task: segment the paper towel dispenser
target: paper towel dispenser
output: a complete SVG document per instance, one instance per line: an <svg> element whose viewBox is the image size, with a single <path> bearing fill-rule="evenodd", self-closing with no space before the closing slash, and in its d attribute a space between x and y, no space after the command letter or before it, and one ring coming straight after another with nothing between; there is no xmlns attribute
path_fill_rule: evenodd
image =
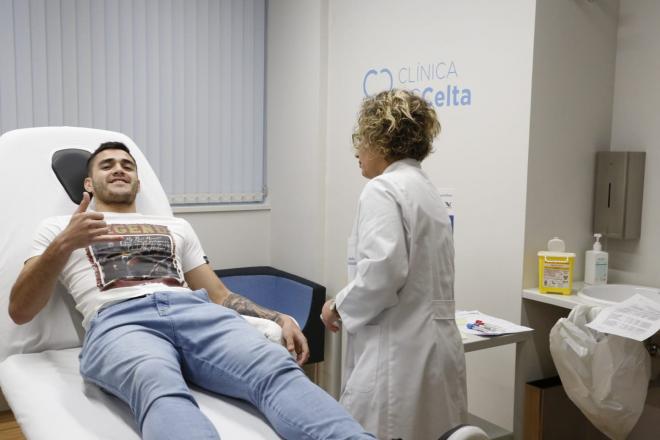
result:
<svg viewBox="0 0 660 440"><path fill-rule="evenodd" d="M593 229L595 233L600 233L609 238L622 239L639 239L641 231L641 220L645 162L645 152L601 151L596 154L595 190Z"/></svg>

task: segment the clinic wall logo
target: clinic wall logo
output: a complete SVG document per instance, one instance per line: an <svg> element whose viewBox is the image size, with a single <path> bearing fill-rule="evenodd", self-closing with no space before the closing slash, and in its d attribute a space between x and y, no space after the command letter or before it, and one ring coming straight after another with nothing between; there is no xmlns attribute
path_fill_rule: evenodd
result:
<svg viewBox="0 0 660 440"><path fill-rule="evenodd" d="M362 90L365 97L371 96L381 91L397 88L409 90L419 95L431 104L439 108L472 106L472 92L471 88L459 85L460 77L456 64L453 60L447 62L443 61L423 63L419 62L412 65L404 65L391 69L387 67L371 68L367 70L363 77L362 84Z"/></svg>

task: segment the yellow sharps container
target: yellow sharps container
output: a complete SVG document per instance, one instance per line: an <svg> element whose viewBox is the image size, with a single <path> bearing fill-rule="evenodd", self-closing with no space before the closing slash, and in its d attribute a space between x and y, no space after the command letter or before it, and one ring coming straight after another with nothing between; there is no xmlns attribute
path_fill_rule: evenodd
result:
<svg viewBox="0 0 660 440"><path fill-rule="evenodd" d="M572 291L574 263L575 259L575 253L564 252L565 246L563 241L556 237L548 241L548 250L538 252L539 284L539 291L542 293L557 293L566 295L570 295Z"/></svg>

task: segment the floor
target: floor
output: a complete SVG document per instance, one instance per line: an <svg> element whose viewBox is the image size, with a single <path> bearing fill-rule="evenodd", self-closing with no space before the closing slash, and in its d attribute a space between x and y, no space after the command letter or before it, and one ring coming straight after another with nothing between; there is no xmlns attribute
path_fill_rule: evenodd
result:
<svg viewBox="0 0 660 440"><path fill-rule="evenodd" d="M14 418L13 414L9 411L0 412L0 440L26 440L22 433Z"/></svg>

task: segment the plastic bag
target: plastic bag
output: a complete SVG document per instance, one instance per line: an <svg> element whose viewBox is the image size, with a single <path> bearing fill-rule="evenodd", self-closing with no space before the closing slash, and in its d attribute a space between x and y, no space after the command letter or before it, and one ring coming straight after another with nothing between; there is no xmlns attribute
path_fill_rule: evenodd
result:
<svg viewBox="0 0 660 440"><path fill-rule="evenodd" d="M586 327L586 323L592 321L600 311L600 307L578 305L571 312L568 317L560 319L552 328L550 334L550 351L564 388L568 396L573 402L596 427L609 437L616 440L625 439L637 422L644 408L651 372L651 362L650 357L642 342L598 332Z"/></svg>

